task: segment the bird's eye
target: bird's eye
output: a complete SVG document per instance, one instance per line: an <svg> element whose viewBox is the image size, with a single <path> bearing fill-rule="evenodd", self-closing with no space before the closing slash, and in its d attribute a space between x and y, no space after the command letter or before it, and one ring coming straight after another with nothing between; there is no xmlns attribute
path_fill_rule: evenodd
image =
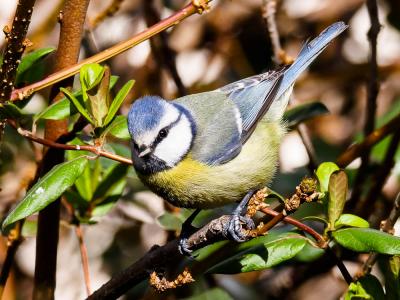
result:
<svg viewBox="0 0 400 300"><path fill-rule="evenodd" d="M165 128L161 130L160 131L158 135L158 138L161 140L165 138L168 134L168 129L165 129Z"/></svg>

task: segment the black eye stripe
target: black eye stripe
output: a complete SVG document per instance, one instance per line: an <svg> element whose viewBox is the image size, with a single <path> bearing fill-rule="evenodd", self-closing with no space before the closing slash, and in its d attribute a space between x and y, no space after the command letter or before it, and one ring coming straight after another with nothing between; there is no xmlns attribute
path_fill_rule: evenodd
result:
<svg viewBox="0 0 400 300"><path fill-rule="evenodd" d="M182 113L180 113L177 119L173 122L167 126L161 129L158 134L155 140L152 145L153 150L163 139L164 139L168 136L170 129L174 127L180 120L182 115Z"/></svg>

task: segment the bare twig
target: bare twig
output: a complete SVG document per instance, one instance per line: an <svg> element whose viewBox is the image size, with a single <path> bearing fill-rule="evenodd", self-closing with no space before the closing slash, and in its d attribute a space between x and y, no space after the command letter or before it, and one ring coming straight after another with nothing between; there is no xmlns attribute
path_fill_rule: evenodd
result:
<svg viewBox="0 0 400 300"><path fill-rule="evenodd" d="M167 39L168 37L167 33L164 31L157 36L153 37L150 41L152 49L153 54L159 65L166 68L169 72L171 76L174 81L178 91L178 95L181 96L186 95L186 90L178 73L176 67L175 58L176 54L168 45ZM158 11L154 6L154 1L147 0L143 3L144 7L145 20L148 26L158 23L161 19Z"/></svg>
<svg viewBox="0 0 400 300"><path fill-rule="evenodd" d="M367 89L367 102L366 117L364 127L364 135L366 136L373 132L375 125L375 119L377 104L377 98L379 90L377 58L377 37L380 30L380 26L378 14L378 9L376 0L367 0L366 3L371 24L368 34L368 38L370 45L370 58L369 65L370 71ZM362 194L362 187L368 175L367 171L370 160L370 149L367 149L361 156L361 164L354 181L352 195L348 203L350 208L357 204Z"/></svg>
<svg viewBox="0 0 400 300"><path fill-rule="evenodd" d="M4 102L9 98L14 85L18 66L25 48L31 44L31 42L25 38L29 27L34 5L36 0L19 0L17 6L11 30L6 26L3 30L6 36L7 43L4 51L3 60L0 71L0 102Z"/></svg>
<svg viewBox="0 0 400 300"><path fill-rule="evenodd" d="M394 202L393 205L392 209L387 219L381 222L381 230L388 233L393 234L394 234L393 229L396 222L400 216L400 193L398 193ZM363 266L362 275L363 275L367 274L371 272L373 266L376 262L379 254L377 253L371 253L366 261Z"/></svg>
<svg viewBox="0 0 400 300"><path fill-rule="evenodd" d="M337 158L336 162L339 167L343 168L347 166L354 160L362 155L369 149L386 137L397 130L400 130L400 114L383 126L377 129L370 134L360 143L354 144L347 149Z"/></svg>
<svg viewBox="0 0 400 300"><path fill-rule="evenodd" d="M13 264L16 251L23 240L22 234L21 233L24 220L17 222L15 226L11 231L8 236L7 247L6 257L4 261L1 269L0 278L0 299L3 299L3 292Z"/></svg>
<svg viewBox="0 0 400 300"><path fill-rule="evenodd" d="M109 158L116 161L127 164L132 164L132 161L129 159L109 152L102 150L99 146L81 145L70 145L58 143L50 140L41 138L34 135L29 131L25 130L21 128L17 128L18 133L23 136L30 140L48 147L64 150L88 151L97 155Z"/></svg>
<svg viewBox="0 0 400 300"><path fill-rule="evenodd" d="M48 300L54 299L54 294L56 283L57 248L59 235L60 205L60 199L58 199L39 212L36 248L35 269L34 280L33 299ZM71 65L77 62L79 56L83 26L86 16L89 0L67 0L64 2L63 13L59 20L60 24L60 34L58 46L55 57L54 71L58 71ZM68 127L67 120L47 120L45 126L45 139L56 142L61 136L68 134ZM42 176L45 174L54 166L64 161L64 151L60 149L52 149L44 149L43 163L38 173ZM62 95L59 91L60 86L67 87L71 87L73 82L73 78L67 79L52 87L50 98L52 103L58 101Z"/></svg>
<svg viewBox="0 0 400 300"><path fill-rule="evenodd" d="M81 255L82 267L83 269L85 284L88 297L91 293L91 286L90 279L89 264L87 250L86 246L84 242L83 233L81 225L79 223L75 226L75 230L79 243L80 251Z"/></svg>
<svg viewBox="0 0 400 300"><path fill-rule="evenodd" d="M400 140L400 130L394 133L391 140L386 153L382 166L376 173L372 181L372 185L366 197L364 198L361 197L357 203L356 210L357 213L366 218L373 212L375 207L374 203L379 196L381 192L383 186L389 174L395 163L394 157L396 153Z"/></svg>
<svg viewBox="0 0 400 300"><path fill-rule="evenodd" d="M21 100L35 92L71 76L77 74L83 65L91 63L100 63L125 51L137 45L155 35L179 23L188 17L196 13L201 13L208 9L208 3L213 0L193 0L192 2L174 14L133 37L126 41L120 43L99 53L76 64L66 67L62 70L54 73L40 81L22 88L13 91L10 100L13 101Z"/></svg>

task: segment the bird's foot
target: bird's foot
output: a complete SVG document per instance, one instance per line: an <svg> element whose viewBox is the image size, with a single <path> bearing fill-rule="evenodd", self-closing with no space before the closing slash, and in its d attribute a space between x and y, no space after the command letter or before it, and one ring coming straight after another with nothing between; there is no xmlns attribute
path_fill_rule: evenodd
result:
<svg viewBox="0 0 400 300"><path fill-rule="evenodd" d="M237 207L233 212L225 230L224 235L226 238L232 240L236 242L244 242L248 240L253 236L251 232L255 227L254 221L249 217L245 215L241 215L246 212L248 203L250 199L254 193L254 191L249 191L246 195L241 201Z"/></svg>
<svg viewBox="0 0 400 300"><path fill-rule="evenodd" d="M195 218L199 213L201 209L196 209L182 225L181 233L180 233L178 245L178 249L181 254L188 257L195 258L192 254L193 250L191 250L188 243L188 239L193 233L197 231L197 228L192 225L192 223Z"/></svg>

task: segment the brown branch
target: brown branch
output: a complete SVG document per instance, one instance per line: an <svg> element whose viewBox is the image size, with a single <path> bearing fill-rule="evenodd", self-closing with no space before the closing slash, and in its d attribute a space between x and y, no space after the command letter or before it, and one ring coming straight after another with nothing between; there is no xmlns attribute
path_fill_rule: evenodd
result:
<svg viewBox="0 0 400 300"><path fill-rule="evenodd" d="M34 5L36 0L19 0L17 6L11 30L6 26L3 30L6 36L6 44L3 56L3 63L0 70L0 103L5 101L9 98L15 83L18 66L25 48L31 44L31 42L25 38L29 27Z"/></svg>
<svg viewBox="0 0 400 300"><path fill-rule="evenodd" d="M91 293L90 275L89 268L89 264L87 250L83 237L83 233L81 225L78 223L75 227L75 231L79 242L79 246L81 255L82 267L83 269L85 284L88 297Z"/></svg>
<svg viewBox="0 0 400 300"><path fill-rule="evenodd" d="M393 205L392 209L387 219L381 222L381 230L388 233L393 234L393 229L396 222L400 216L400 193L398 193L394 202ZM376 262L378 257L378 253L371 253L366 261L363 266L362 276L367 274L371 272L373 266Z"/></svg>
<svg viewBox="0 0 400 300"><path fill-rule="evenodd" d="M56 283L56 270L60 212L60 199L58 199L39 212L36 251L34 282L33 299L47 300L54 299L54 294ZM54 71L60 70L76 63L78 60L83 30L83 25L85 21L89 0L66 0L64 3L63 12L60 18L60 32L59 41L55 57ZM59 120L59 121L47 120L45 126L45 140L56 141L62 136L68 134L68 127L67 120ZM64 161L64 150L51 148L49 149L44 149L45 154L43 158L43 162L39 172L42 176L48 172L53 166ZM66 87L72 86L73 78L70 78L52 87L50 99L52 104L62 98L62 94L58 91L61 86Z"/></svg>
<svg viewBox="0 0 400 300"><path fill-rule="evenodd" d="M168 36L165 31L156 36L150 39L151 48L154 56L160 66L166 68L174 81L178 91L178 96L184 96L187 92L177 71L175 58L176 54L168 45ZM145 19L148 26L150 26L160 22L161 18L159 13L155 7L154 1L148 0L143 2Z"/></svg>
<svg viewBox="0 0 400 300"><path fill-rule="evenodd" d="M71 145L59 143L52 141L48 139L44 139L36 136L32 134L32 132L25 130L21 128L17 128L18 133L24 137L35 142L43 145L49 147L57 149L66 150L83 151L87 151L93 153L98 156L102 156L122 163L127 164L132 164L132 160L103 150L99 146L81 145Z"/></svg>
<svg viewBox="0 0 400 300"><path fill-rule="evenodd" d="M356 213L365 218L369 217L369 215L373 212L375 208L374 203L380 195L382 188L391 170L395 164L395 156L400 140L400 130L393 134L391 141L385 154L385 157L381 167L379 169L375 174L372 181L372 185L366 197L360 199L357 203L356 209Z"/></svg>
<svg viewBox="0 0 400 300"><path fill-rule="evenodd" d="M373 132L375 125L375 119L377 104L377 98L379 90L377 56L377 37L380 30L380 26L378 14L378 9L376 0L367 0L366 3L371 25L367 35L370 45L370 58L369 65L370 71L367 89L367 99L366 117L364 127L364 135L366 136ZM351 198L348 202L348 206L351 210L359 201L360 197L362 194L362 187L368 176L368 170L370 159L370 149L367 149L361 156L361 164L354 181L352 194Z"/></svg>
<svg viewBox="0 0 400 300"><path fill-rule="evenodd" d="M390 121L385 125L377 129L370 134L360 143L354 144L347 149L337 158L336 162L339 167L344 168L357 158L359 157L369 149L389 135L397 130L400 130L400 114Z"/></svg>
<svg viewBox="0 0 400 300"><path fill-rule="evenodd" d="M208 3L213 0L193 0L192 2L174 14L133 37L126 41L122 42L103 51L76 64L73 64L59 71L54 73L42 80L35 83L13 91L10 100L13 101L21 100L35 92L78 73L81 67L86 64L93 63L100 63L125 51L137 45L155 35L169 28L178 24L188 17L196 13L201 13L208 9Z"/></svg>
<svg viewBox="0 0 400 300"><path fill-rule="evenodd" d="M3 294L7 280L9 276L16 252L19 246L23 242L23 238L21 233L24 220L22 220L17 222L15 226L8 235L7 248L6 256L4 261L2 265L0 276L0 299L2 299Z"/></svg>

